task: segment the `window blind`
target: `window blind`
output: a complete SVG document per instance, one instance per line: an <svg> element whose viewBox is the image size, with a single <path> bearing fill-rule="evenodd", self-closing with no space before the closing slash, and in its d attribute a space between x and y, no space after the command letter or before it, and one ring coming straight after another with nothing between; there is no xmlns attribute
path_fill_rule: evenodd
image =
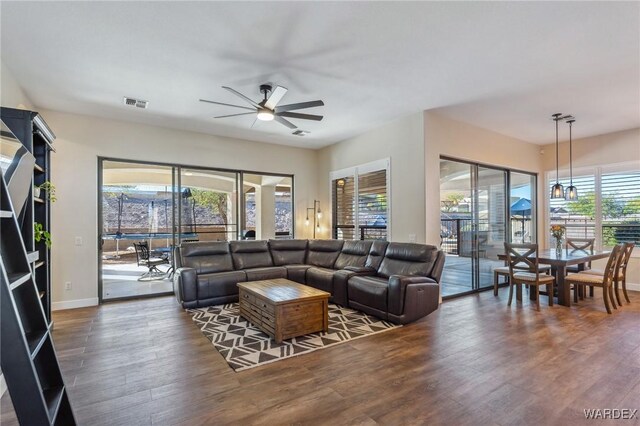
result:
<svg viewBox="0 0 640 426"><path fill-rule="evenodd" d="M379 170L377 171L358 175L358 221L360 234L359 238L364 240L375 239L381 239L386 240L387 236L387 177L386 170Z"/></svg>
<svg viewBox="0 0 640 426"><path fill-rule="evenodd" d="M640 171L632 172L606 173L601 176L602 235L602 247L609 247L622 242L640 242Z"/></svg>
<svg viewBox="0 0 640 426"><path fill-rule="evenodd" d="M355 239L355 178L352 176L332 180L333 229L333 238L349 240Z"/></svg>
<svg viewBox="0 0 640 426"><path fill-rule="evenodd" d="M594 174L573 177L573 183L578 189L579 197L577 201L568 201L564 199L550 199L550 225L564 225L566 229L565 237L570 238L595 238L596 214L595 179ZM558 180L566 189L570 184L570 178L562 178ZM550 182L555 184L555 174L552 178L550 175Z"/></svg>

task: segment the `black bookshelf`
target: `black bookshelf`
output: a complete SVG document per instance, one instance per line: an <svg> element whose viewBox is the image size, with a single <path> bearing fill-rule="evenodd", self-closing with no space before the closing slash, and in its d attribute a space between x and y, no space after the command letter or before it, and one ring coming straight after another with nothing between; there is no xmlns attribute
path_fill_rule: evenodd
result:
<svg viewBox="0 0 640 426"><path fill-rule="evenodd" d="M32 187L29 201L18 217L19 224L24 243L28 253L39 295L48 324L51 323L51 254L44 241L35 242L33 227L34 223L40 223L46 231L50 231L51 227L50 214L50 201L46 192L42 191L39 197L35 195ZM37 112L3 107L0 111L2 122L20 142L36 159L33 174L33 186L39 186L47 181L51 181L51 153L55 151L53 147L55 136L42 117Z"/></svg>
<svg viewBox="0 0 640 426"><path fill-rule="evenodd" d="M37 211L34 205L32 190L27 195L29 201L20 212L15 210L6 185L4 171L0 168L0 336L0 367L4 375L18 421L24 425L76 425L75 419L57 358L51 333L52 324L43 303L42 291L38 284L38 270L48 265L48 250L33 243L33 219L42 218L49 225L48 209ZM5 126L5 108L2 112L2 139L12 143L18 140ZM44 165L48 165L50 146L41 151L42 158L46 158ZM39 149L33 141L31 146L36 157ZM36 262L46 262L47 264L36 268ZM47 273L46 277L46 292L49 288Z"/></svg>

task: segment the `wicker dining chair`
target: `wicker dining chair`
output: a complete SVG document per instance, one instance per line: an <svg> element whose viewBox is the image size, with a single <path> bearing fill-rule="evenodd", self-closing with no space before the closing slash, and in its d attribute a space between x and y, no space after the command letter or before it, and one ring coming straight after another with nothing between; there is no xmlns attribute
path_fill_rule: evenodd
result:
<svg viewBox="0 0 640 426"><path fill-rule="evenodd" d="M601 287L603 290L603 296L606 309L608 314L612 314L611 305L616 309L613 293L613 285L623 251L622 245L615 245L608 259L607 264L601 275L585 272L581 272L572 274L568 274L565 278L565 282L569 285L573 285L574 295L574 301L577 302L578 294L580 287L584 288L584 286Z"/></svg>
<svg viewBox="0 0 640 426"><path fill-rule="evenodd" d="M632 252L635 246L636 245L633 243L628 242L623 244L622 251L614 279L614 291L618 305L622 306L622 299L620 296L620 287L622 287L622 292L627 303L631 303L627 292L626 285L627 269ZM598 269L589 269L586 273L597 275L604 275L604 270Z"/></svg>
<svg viewBox="0 0 640 426"><path fill-rule="evenodd" d="M509 295L508 304L510 307L513 296L513 287L516 285L527 285L535 290L536 302L536 310L540 311L539 290L540 285L546 285L549 298L549 306L553 306L553 294L555 278L553 276L542 273L539 268L538 244L514 244L505 242L504 244L509 272Z"/></svg>

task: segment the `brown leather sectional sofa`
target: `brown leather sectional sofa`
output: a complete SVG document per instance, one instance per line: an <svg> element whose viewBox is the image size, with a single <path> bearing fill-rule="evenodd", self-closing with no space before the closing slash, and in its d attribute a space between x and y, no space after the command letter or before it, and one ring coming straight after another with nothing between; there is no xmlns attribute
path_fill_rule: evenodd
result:
<svg viewBox="0 0 640 426"><path fill-rule="evenodd" d="M377 241L307 240L271 240L263 241L201 242L185 243L175 251L176 271L174 278L174 290L179 302L186 308L191 308L238 302L238 282L252 281L276 278L287 278L331 293L331 301L339 305L347 306L395 323L408 323L427 315L438 308L439 296L439 284L444 264L444 254L434 246L426 245Z"/></svg>

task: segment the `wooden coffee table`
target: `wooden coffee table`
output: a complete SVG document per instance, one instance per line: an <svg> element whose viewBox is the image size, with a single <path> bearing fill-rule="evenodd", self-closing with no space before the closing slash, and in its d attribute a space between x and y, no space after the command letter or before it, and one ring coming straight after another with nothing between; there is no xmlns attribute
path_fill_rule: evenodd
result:
<svg viewBox="0 0 640 426"><path fill-rule="evenodd" d="M283 340L320 331L328 332L328 305L329 293L285 279L273 279L267 280L238 283L239 295L240 315L274 338L277 343L281 343Z"/></svg>

